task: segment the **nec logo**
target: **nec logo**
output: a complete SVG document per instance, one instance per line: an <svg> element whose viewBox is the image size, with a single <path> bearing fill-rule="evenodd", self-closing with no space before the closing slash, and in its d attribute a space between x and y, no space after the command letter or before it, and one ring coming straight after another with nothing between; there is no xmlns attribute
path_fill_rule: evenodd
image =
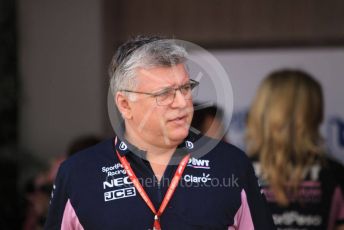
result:
<svg viewBox="0 0 344 230"><path fill-rule="evenodd" d="M127 177L119 178L115 178L109 181L104 181L103 184L103 189L116 187L120 187L126 185L131 185L132 183L129 178L128 175Z"/></svg>
<svg viewBox="0 0 344 230"><path fill-rule="evenodd" d="M194 158L190 158L187 166L189 167L198 168L206 169L210 169L209 162L209 160L198 159Z"/></svg>
<svg viewBox="0 0 344 230"><path fill-rule="evenodd" d="M104 198L105 202L113 200L120 199L128 197L136 196L136 191L134 187L129 187L131 188L127 188L115 190L107 192L104 193Z"/></svg>

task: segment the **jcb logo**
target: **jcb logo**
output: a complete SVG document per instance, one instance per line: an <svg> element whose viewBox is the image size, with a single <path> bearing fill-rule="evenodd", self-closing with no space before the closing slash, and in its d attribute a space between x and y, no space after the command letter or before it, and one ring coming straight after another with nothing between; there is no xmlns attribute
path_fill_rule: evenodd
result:
<svg viewBox="0 0 344 230"><path fill-rule="evenodd" d="M104 198L105 202L118 199L134 196L136 196L136 191L134 187L129 187L131 188L127 188L115 190L107 192L104 193Z"/></svg>

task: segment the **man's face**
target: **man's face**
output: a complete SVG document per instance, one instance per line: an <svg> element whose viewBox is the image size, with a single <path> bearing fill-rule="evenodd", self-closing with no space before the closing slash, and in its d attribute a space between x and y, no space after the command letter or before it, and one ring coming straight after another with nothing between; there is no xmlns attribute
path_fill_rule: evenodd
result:
<svg viewBox="0 0 344 230"><path fill-rule="evenodd" d="M174 100L171 104L165 105L158 105L155 97L149 95L139 94L135 94L136 100L128 102L131 109L132 117L127 123L127 125L131 125L136 134L142 139L150 144L161 146L170 146L178 144L181 142L187 137L193 113L193 105L191 99L186 99L181 92L177 89ZM167 88L175 88L189 83L189 77L183 64L179 64L172 67L156 67L147 69L141 68L137 70L137 87L134 91L142 92L155 93L160 92Z"/></svg>

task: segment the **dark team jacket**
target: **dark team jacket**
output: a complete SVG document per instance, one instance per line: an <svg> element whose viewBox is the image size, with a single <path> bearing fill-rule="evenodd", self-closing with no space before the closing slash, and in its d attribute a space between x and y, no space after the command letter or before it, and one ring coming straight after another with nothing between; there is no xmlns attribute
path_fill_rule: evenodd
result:
<svg viewBox="0 0 344 230"><path fill-rule="evenodd" d="M304 178L299 187L299 190L297 194L287 193L290 202L288 206L282 206L278 204L272 191L268 183L264 180L260 164L257 158L252 158L254 168L260 182L259 182L268 202L269 207L272 213L274 222L278 230L287 230L291 229L296 230L332 230L337 224L344 224L344 202L342 190L340 185L336 179L339 175L334 175L332 170L333 164L324 160L313 165L307 170L305 172Z"/></svg>
<svg viewBox="0 0 344 230"><path fill-rule="evenodd" d="M114 148L114 139L108 140L76 154L64 162L60 167L55 183L45 229L100 229L104 230L123 229L152 229L154 215L142 198L128 177L115 152L115 148L121 155L125 155L134 171L154 205L158 209L178 165L168 165L160 182L158 183L148 161L144 160L144 152L130 151L136 148L124 139L117 141ZM251 163L244 153L232 145L222 142L202 157L195 157L202 144L199 137L189 136L179 147L190 153L191 157L184 171L180 182L160 219L162 229L233 229L248 230L252 229L263 230L275 229L273 222L264 197L260 191ZM212 141L209 137L206 141Z"/></svg>

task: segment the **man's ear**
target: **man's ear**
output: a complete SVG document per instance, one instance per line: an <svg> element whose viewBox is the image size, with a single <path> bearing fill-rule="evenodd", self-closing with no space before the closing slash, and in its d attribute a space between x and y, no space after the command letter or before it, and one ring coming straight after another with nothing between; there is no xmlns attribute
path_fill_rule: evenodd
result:
<svg viewBox="0 0 344 230"><path fill-rule="evenodd" d="M128 97L121 92L117 92L115 96L115 102L117 106L118 109L122 115L123 118L127 120L132 118L132 109L131 109Z"/></svg>

